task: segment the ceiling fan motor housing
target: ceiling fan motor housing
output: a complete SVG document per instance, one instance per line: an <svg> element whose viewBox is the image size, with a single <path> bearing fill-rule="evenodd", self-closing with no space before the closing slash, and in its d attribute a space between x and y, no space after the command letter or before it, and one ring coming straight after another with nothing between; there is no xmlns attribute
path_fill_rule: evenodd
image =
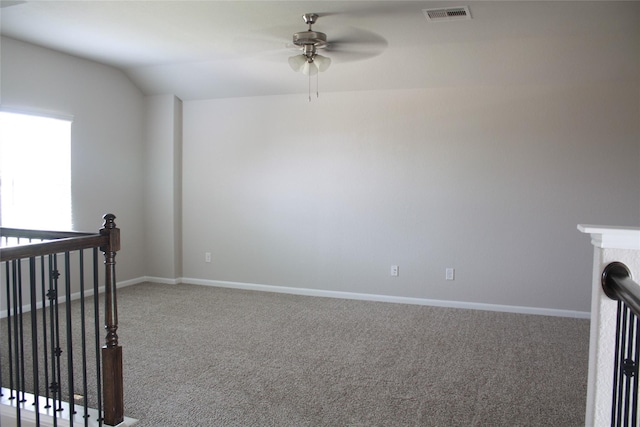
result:
<svg viewBox="0 0 640 427"><path fill-rule="evenodd" d="M324 48L327 44L327 37L325 33L313 31L305 31L301 32L293 33L293 44L300 47L304 48L305 45L312 45L318 48Z"/></svg>

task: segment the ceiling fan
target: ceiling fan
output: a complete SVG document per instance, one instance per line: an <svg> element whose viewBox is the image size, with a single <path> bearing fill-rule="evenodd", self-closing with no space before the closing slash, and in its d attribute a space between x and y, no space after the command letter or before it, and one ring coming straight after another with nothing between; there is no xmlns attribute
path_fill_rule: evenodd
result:
<svg viewBox="0 0 640 427"><path fill-rule="evenodd" d="M291 56L288 61L293 70L310 76L327 70L331 63L331 58L318 54L318 49L323 49L328 46L327 37L325 33L312 30L312 25L315 24L319 16L314 13L307 13L302 16L305 23L308 24L308 30L294 33L292 37L294 47L296 47L302 50L302 54Z"/></svg>
<svg viewBox="0 0 640 427"><path fill-rule="evenodd" d="M236 50L245 56L248 52L263 59L280 62L287 61L291 69L309 78L309 94L311 90L311 76L316 76L317 83L319 73L337 65L369 59L380 55L388 45L387 39L369 30L354 27L349 25L331 26L331 33L330 38L326 33L315 30L318 20L329 16L344 15L338 21L344 22L345 11L333 11L317 13L305 13L301 15L303 21L308 27L304 30L291 33L291 27L287 25L268 28L251 32L236 39ZM283 36L288 32L289 36Z"/></svg>

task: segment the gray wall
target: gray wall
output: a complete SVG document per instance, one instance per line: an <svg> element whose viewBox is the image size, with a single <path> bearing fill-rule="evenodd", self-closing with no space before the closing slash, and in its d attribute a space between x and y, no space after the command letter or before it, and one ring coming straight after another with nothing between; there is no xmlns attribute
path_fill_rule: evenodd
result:
<svg viewBox="0 0 640 427"><path fill-rule="evenodd" d="M592 252L588 239L575 228L580 223L640 226L640 134L638 81L555 87L515 86L325 94L308 104L305 95L184 102L184 275L188 278L444 300L581 311L589 312ZM445 267L456 268L456 281L445 281ZM400 265L400 277L389 277L390 265ZM213 263L203 262L206 251L213 253Z"/></svg>
<svg viewBox="0 0 640 427"><path fill-rule="evenodd" d="M74 228L81 230L97 230L103 212L115 212L123 232L123 249L118 258L118 280L136 280L148 276L251 283L313 289L582 311L589 311L591 246L576 223L640 226L640 84L638 80L603 80L597 84L544 86L511 85L396 91L321 93L321 98L307 104L305 95L184 102L182 163L180 159L180 102L170 95L146 99L119 70L28 44L2 38L2 106L74 115L72 154ZM172 225L171 248L158 251L168 265L147 258L162 243L150 234L167 222ZM456 267L456 281L444 281L444 268ZM400 277L389 277L389 266L400 265ZM212 263L204 263L204 252L212 252Z"/></svg>
<svg viewBox="0 0 640 427"><path fill-rule="evenodd" d="M122 231L122 250L117 257L119 281L134 279L145 275L143 220L143 117L144 97L122 72L110 67L3 37L1 41L1 106L35 112L59 113L73 116L71 149L73 224L75 230L95 232L102 226L102 214L110 212L117 216L116 222Z"/></svg>

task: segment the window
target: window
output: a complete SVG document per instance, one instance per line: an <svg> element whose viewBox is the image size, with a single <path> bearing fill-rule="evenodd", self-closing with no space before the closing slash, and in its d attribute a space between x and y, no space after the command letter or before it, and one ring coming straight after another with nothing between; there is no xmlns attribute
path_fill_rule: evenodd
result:
<svg viewBox="0 0 640 427"><path fill-rule="evenodd" d="M68 120L0 111L0 224L6 227L57 230L72 230L71 201L71 166L70 156L71 122Z"/></svg>

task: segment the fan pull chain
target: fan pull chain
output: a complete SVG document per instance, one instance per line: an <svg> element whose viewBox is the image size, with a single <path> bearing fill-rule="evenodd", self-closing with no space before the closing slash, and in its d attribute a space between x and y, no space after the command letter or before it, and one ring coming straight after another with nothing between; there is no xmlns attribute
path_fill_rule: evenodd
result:
<svg viewBox="0 0 640 427"><path fill-rule="evenodd" d="M316 75L316 98L319 98L319 71Z"/></svg>
<svg viewBox="0 0 640 427"><path fill-rule="evenodd" d="M309 73L308 80L308 102L311 102L311 73Z"/></svg>

